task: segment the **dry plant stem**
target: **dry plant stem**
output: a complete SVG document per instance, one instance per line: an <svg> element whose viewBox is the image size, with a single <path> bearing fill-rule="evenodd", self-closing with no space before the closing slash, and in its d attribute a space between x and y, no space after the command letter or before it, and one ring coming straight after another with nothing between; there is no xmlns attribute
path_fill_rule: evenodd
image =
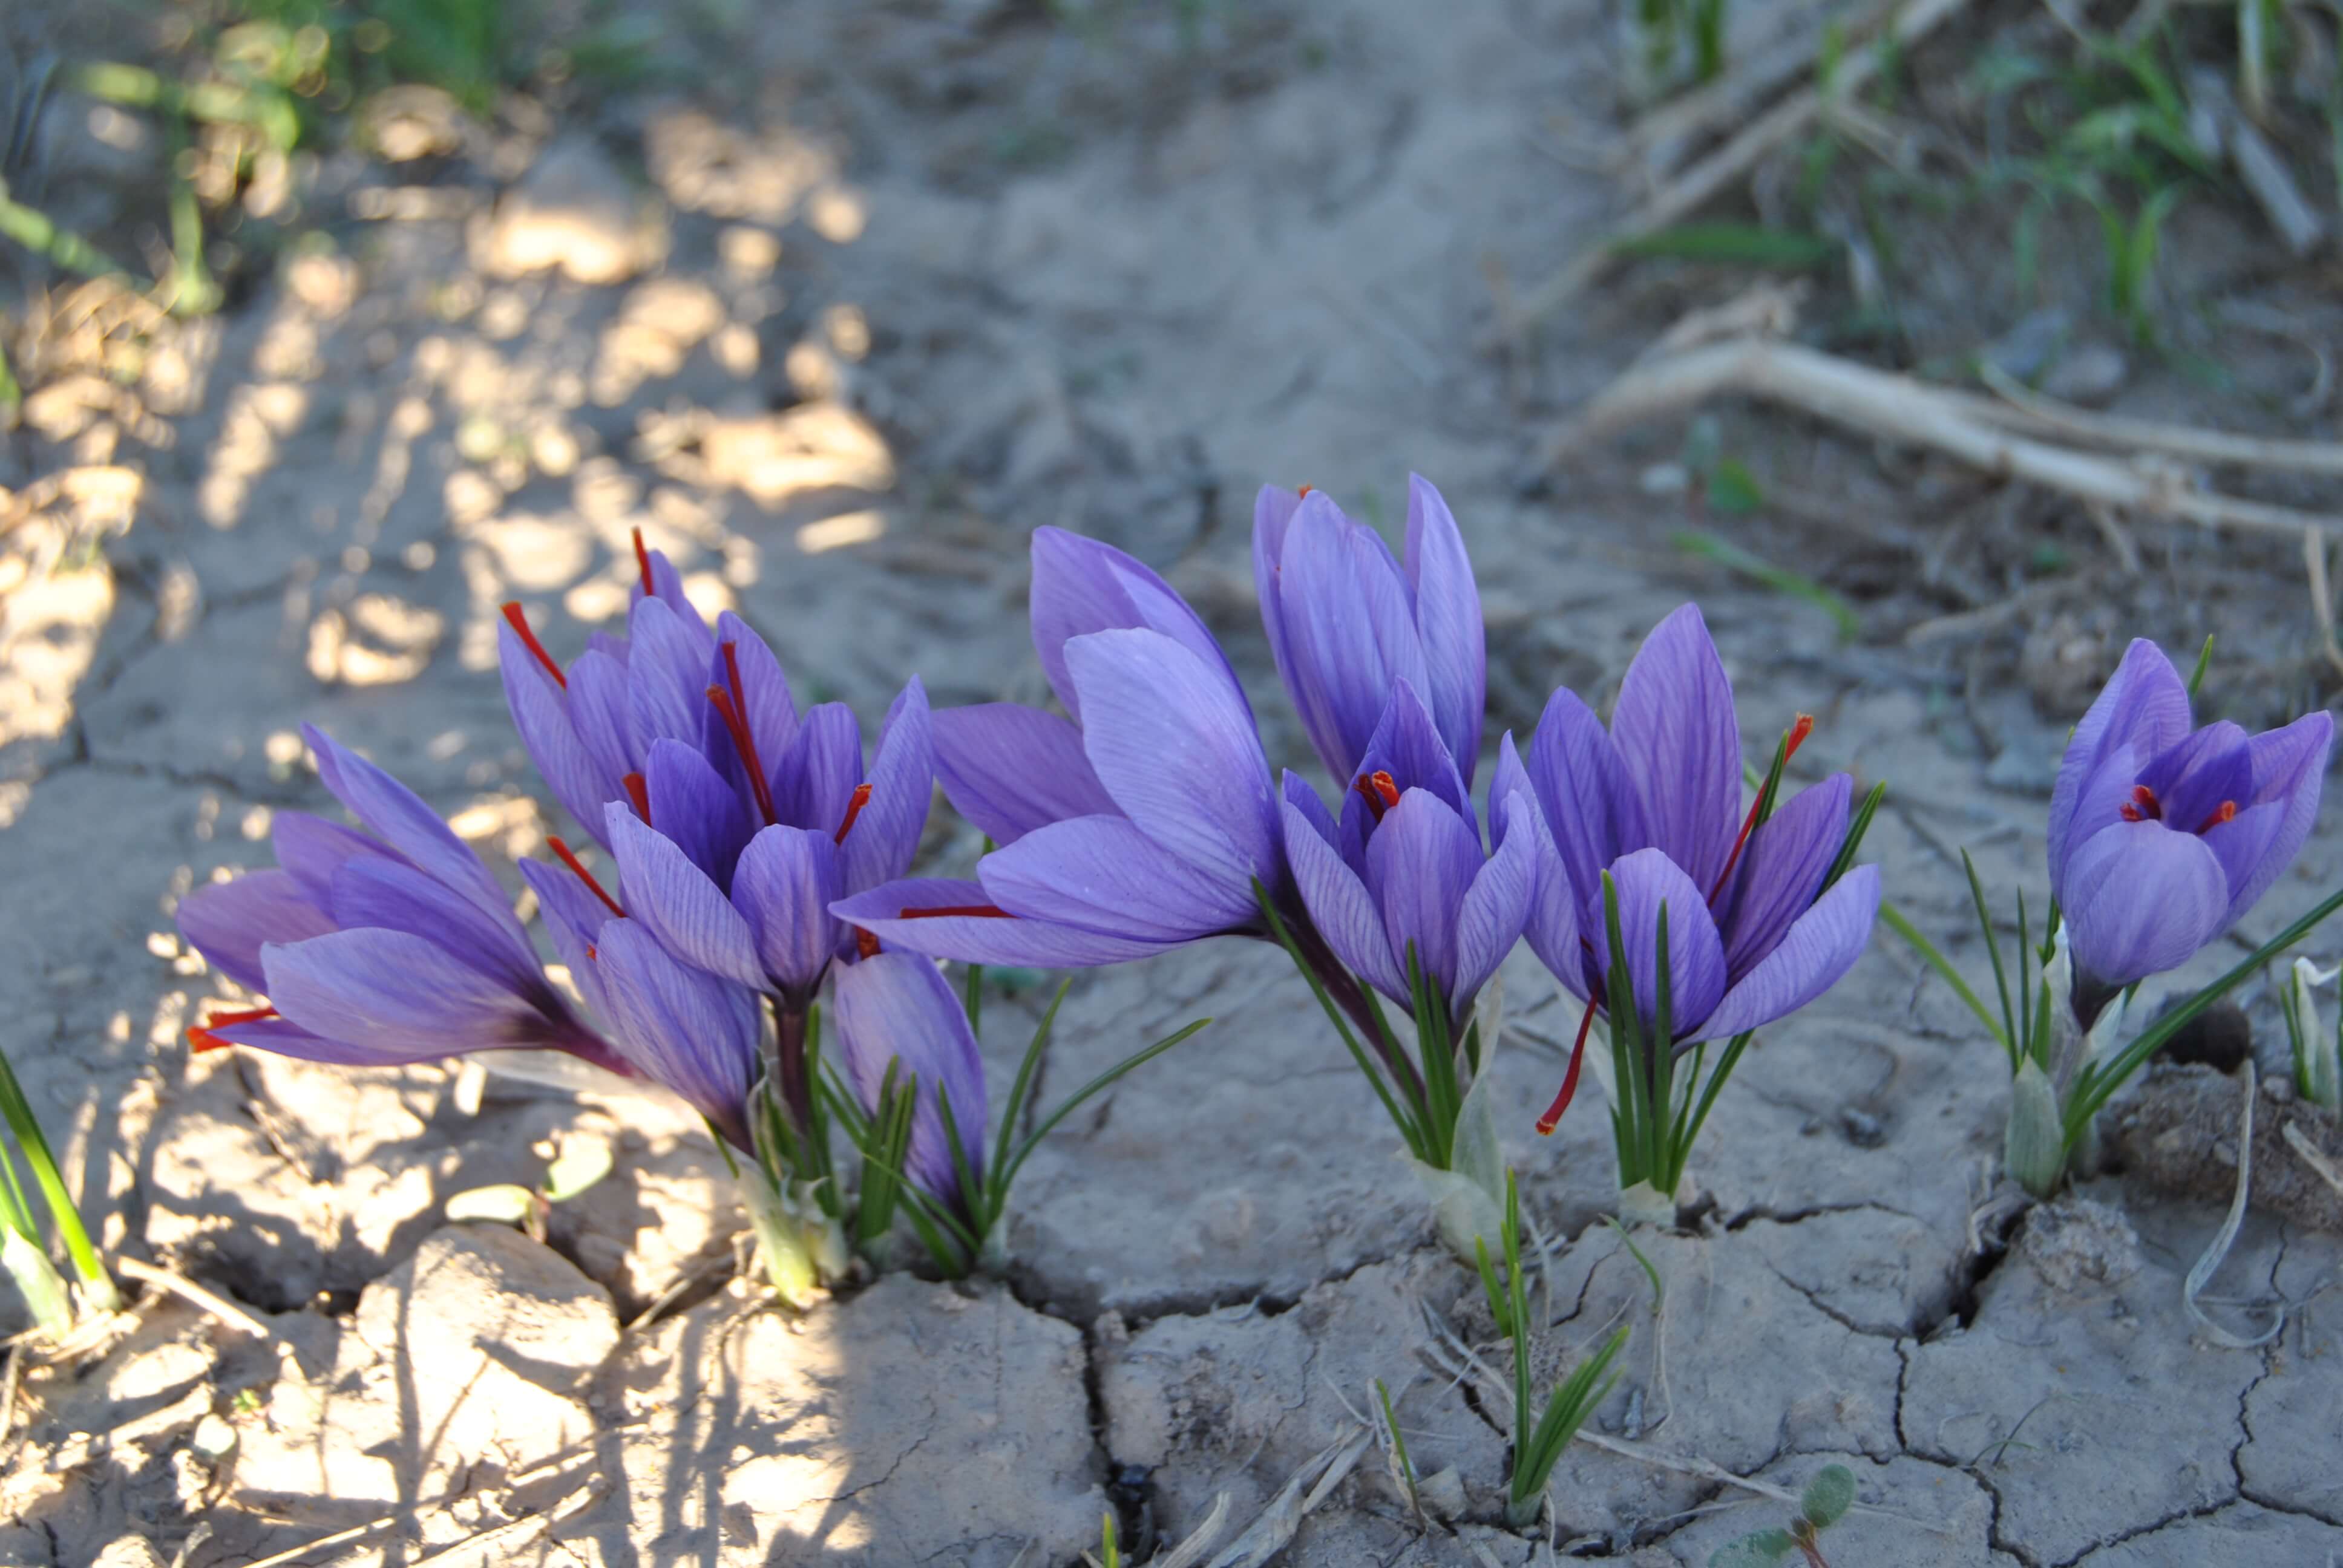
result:
<svg viewBox="0 0 2343 1568"><path fill-rule="evenodd" d="M1828 100L1817 86L1804 87L1755 118L1715 152L1654 194L1617 228L1613 239L1638 237L1678 221L1744 180L1769 153L1795 138L1825 112ZM1611 242L1597 242L1527 297L1513 325L1516 330L1537 325L1605 273L1618 256ZM1969 0L1913 0L1887 29L1906 48L1965 8ZM1850 50L1840 62L1832 89L1833 95L1852 95L1879 69L1877 50Z"/></svg>
<svg viewBox="0 0 2343 1568"><path fill-rule="evenodd" d="M2343 475L2343 445L2328 442L2266 439L2172 425L2095 415L2036 392L1987 361L1978 366L1978 377L2003 402L1955 395L1964 409L1990 423L2037 435L2060 437L2116 450L2152 452L2177 458L2312 474Z"/></svg>
<svg viewBox="0 0 2343 1568"><path fill-rule="evenodd" d="M1554 467L1585 444L1621 427L1694 406L1718 395L1737 394L1769 399L1858 431L1937 448L1990 473L2024 480L2086 499L2215 526L2290 535L2343 529L2343 519L2195 489L2178 474L2158 474L2115 459L2051 445L1991 427L1977 417L1963 396L1788 343L1752 338L1710 346L1632 368L1548 440L1540 456Z"/></svg>
<svg viewBox="0 0 2343 1568"><path fill-rule="evenodd" d="M1814 67L1816 57L1815 40L1795 34L1764 46L1736 61L1729 72L1651 110L1636 121L1625 137L1627 156L1656 179L1674 171L1697 139L1742 122L1783 86ZM1840 19L1845 41L1842 57L1851 57L1866 44L1894 8L1895 0L1875 0L1855 17Z"/></svg>
<svg viewBox="0 0 2343 1568"><path fill-rule="evenodd" d="M243 1308L175 1272L126 1256L116 1259L116 1269L126 1277L174 1294L224 1323L261 1340L272 1340L276 1337L270 1328Z"/></svg>
<svg viewBox="0 0 2343 1568"><path fill-rule="evenodd" d="M2233 98L2220 72L2202 67L2190 71L2187 91L2192 105L2217 127L2221 144L2242 183L2258 202L2290 253L2297 260L2308 255L2326 236L2326 222L2303 196L2286 164Z"/></svg>

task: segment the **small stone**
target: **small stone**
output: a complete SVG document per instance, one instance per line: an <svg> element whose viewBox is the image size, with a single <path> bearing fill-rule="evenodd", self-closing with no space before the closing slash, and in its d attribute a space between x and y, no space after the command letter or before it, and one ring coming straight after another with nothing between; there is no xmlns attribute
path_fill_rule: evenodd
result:
<svg viewBox="0 0 2343 1568"><path fill-rule="evenodd" d="M198 1422L190 1437L190 1445L196 1452L209 1460L217 1461L225 1458L236 1448L238 1440L236 1427L218 1414L206 1414Z"/></svg>
<svg viewBox="0 0 2343 1568"><path fill-rule="evenodd" d="M2064 401L2088 407L2105 406L2122 389L2128 377L2128 360L2119 350L2104 344L2087 342L2061 357L2044 378L2041 388L2046 395Z"/></svg>
<svg viewBox="0 0 2343 1568"><path fill-rule="evenodd" d="M2055 1202L2039 1206L2030 1213L2016 1249L2053 1290L2069 1293L2087 1292L2115 1284L2138 1272L2146 1265L2137 1233L2121 1211L2093 1201L2069 1195Z"/></svg>

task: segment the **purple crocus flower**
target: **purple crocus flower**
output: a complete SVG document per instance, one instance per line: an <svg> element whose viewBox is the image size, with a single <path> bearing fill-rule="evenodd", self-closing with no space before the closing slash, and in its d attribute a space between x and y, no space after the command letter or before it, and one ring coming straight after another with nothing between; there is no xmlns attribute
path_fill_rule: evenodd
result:
<svg viewBox="0 0 2343 1568"><path fill-rule="evenodd" d="M1429 706L1441 737L1468 785L1477 764L1485 706L1485 650L1481 608L1463 540L1449 508L1431 483L1411 475L1403 568L1373 528L1351 521L1322 491L1287 491L1265 486L1257 498L1252 547L1254 573L1266 631L1280 675L1323 763L1336 779L1352 780L1399 681L1411 684Z"/></svg>
<svg viewBox="0 0 2343 1568"><path fill-rule="evenodd" d="M929 879L896 882L840 901L833 911L896 947L937 958L1051 968L1087 967L1140 958L1212 935L1262 931L1255 879L1279 897L1288 887L1274 788L1247 700L1210 631L1163 579L1121 551L1051 528L1033 535L1032 633L1041 664L1071 719L1006 703L938 713L934 723L940 779L956 808L1002 847L980 861L975 880Z"/></svg>
<svg viewBox="0 0 2343 1568"><path fill-rule="evenodd" d="M2154 642L2133 640L2115 674L2075 729L2056 778L2048 826L2050 879L2075 964L2074 1006L2087 1029L2116 992L2141 979L2176 967L2230 928L2263 895L2298 853L2316 817L2333 736L2332 716L2321 711L2256 736L2226 720L2195 729L2187 683Z"/></svg>
<svg viewBox="0 0 2343 1568"><path fill-rule="evenodd" d="M1464 781L1432 713L1403 677L1361 760L1338 822L1306 783L1289 771L1284 778L1283 836L1302 900L1335 956L1363 980L1405 1009L1413 1007L1408 960L1461 1022L1477 992L1522 934L1537 874L1536 804L1523 792L1492 802L1493 853L1485 856Z"/></svg>
<svg viewBox="0 0 2343 1568"><path fill-rule="evenodd" d="M971 1178L983 1181L988 1106L980 1055L962 1004L930 960L911 953L880 951L839 968L833 980L832 1015L845 1072L867 1111L876 1111L890 1062L899 1062L898 1083L915 1078L918 1093L907 1157L908 1173L932 1197L962 1216L972 1213L974 1194L964 1192L943 1124L939 1096L946 1097Z"/></svg>
<svg viewBox="0 0 2343 1568"><path fill-rule="evenodd" d="M426 803L389 775L311 726L303 729L326 787L372 831L364 833L297 810L277 813L272 834L279 866L195 891L178 907L177 922L186 940L230 979L269 1000L267 1006L213 1016L189 1034L198 1050L239 1043L310 1060L354 1066L396 1065L492 1048L555 1048L623 1074L631 1071L625 1060L581 1020L549 982L521 924L488 869Z"/></svg>
<svg viewBox="0 0 2343 1568"><path fill-rule="evenodd" d="M1743 810L1740 738L1730 683L1696 607L1685 604L1652 632L1628 669L1608 729L1567 689L1554 693L1534 736L1526 769L1508 743L1501 755L1496 791L1505 799L1524 777L1540 805L1552 844L1525 930L1534 951L1569 990L1588 1004L1563 1091L1538 1126L1549 1132L1573 1093L1589 1024L1604 1007L1610 965L1604 879L1614 885L1626 964L1641 1023L1654 1026L1660 911L1666 907L1673 1043L1679 1050L1703 1040L1735 1036L1786 1015L1822 994L1851 967L1867 941L1880 899L1876 867L1855 866L1825 891L1822 883L1844 842L1850 817L1851 779L1837 774L1785 801L1762 826ZM1802 716L1786 743L1793 752L1813 724Z"/></svg>

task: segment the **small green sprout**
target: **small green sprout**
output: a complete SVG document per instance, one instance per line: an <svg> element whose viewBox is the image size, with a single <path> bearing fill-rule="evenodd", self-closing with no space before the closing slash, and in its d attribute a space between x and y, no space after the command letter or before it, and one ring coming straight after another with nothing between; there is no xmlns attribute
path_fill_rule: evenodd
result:
<svg viewBox="0 0 2343 1568"><path fill-rule="evenodd" d="M1785 1527L1760 1531L1727 1543L1710 1558L1709 1568L1763 1568L1780 1562L1794 1551L1802 1553L1809 1568L1830 1568L1818 1544L1821 1533L1845 1515L1853 1503L1855 1491L1855 1476L1845 1465L1834 1463L1824 1468L1807 1485L1800 1500L1799 1511Z"/></svg>

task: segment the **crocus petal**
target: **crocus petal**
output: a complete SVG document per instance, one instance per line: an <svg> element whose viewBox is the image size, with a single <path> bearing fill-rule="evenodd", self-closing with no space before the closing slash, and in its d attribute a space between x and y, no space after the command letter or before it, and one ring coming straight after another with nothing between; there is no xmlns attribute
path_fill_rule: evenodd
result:
<svg viewBox="0 0 2343 1568"><path fill-rule="evenodd" d="M2221 932L2230 890L2218 857L2202 839L2153 820L2117 823L2095 834L2073 850L2062 919L2080 973L2108 986L2120 986L2177 967Z"/></svg>
<svg viewBox="0 0 2343 1568"><path fill-rule="evenodd" d="M2225 924L2233 922L2251 908L2294 859L2316 819L2333 738L2333 718L2326 711L2308 715L2281 729L2254 736L2249 742L2254 777L2254 810L2277 807L2278 820L2258 856L2234 863L2225 852L2224 866L2234 866ZM2219 838L2230 829L2216 827L2204 836L2219 851Z"/></svg>
<svg viewBox="0 0 2343 1568"><path fill-rule="evenodd" d="M1115 814L1119 809L1100 782L1083 750L1081 730L1062 718L1021 705L995 703L940 710L932 715L935 759L940 784L957 811L1001 847L1046 823L1077 816Z"/></svg>
<svg viewBox="0 0 2343 1568"><path fill-rule="evenodd" d="M2102 829L2124 821L2124 808L2132 805L2141 760L2128 743L2109 748L2074 789L2065 815L2067 846L2079 845ZM2067 900L2067 876L2071 859L2063 854L2049 859L2051 895L2063 905ZM2058 809L2054 803L2054 821Z"/></svg>
<svg viewBox="0 0 2343 1568"><path fill-rule="evenodd" d="M713 880L674 840L637 818L623 802L608 807L606 823L623 880L623 900L628 914L679 958L706 970L749 986L762 986L764 976L747 921Z"/></svg>
<svg viewBox="0 0 2343 1568"><path fill-rule="evenodd" d="M1295 491L1264 485L1256 496L1252 549L1253 574L1265 631L1280 677L1292 689L1291 657L1282 608L1280 576L1285 538L1292 517L1303 498Z"/></svg>
<svg viewBox="0 0 2343 1568"><path fill-rule="evenodd" d="M809 994L818 986L844 934L828 910L843 891L840 856L830 834L778 824L761 829L741 855L733 887L733 903L745 916L763 971L785 990Z"/></svg>
<svg viewBox="0 0 2343 1568"><path fill-rule="evenodd" d="M1457 813L1428 790L1410 789L1387 812L1365 847L1366 885L1381 911L1388 941L1396 960L1404 970L1411 946L1423 978L1452 1001L1457 1000L1458 910L1483 862L1477 839Z"/></svg>
<svg viewBox="0 0 2343 1568"><path fill-rule="evenodd" d="M1206 877L1249 899L1253 878L1275 890L1282 883L1276 811L1268 766L1248 709L1232 699L1221 676L1180 643L1153 631L1113 630L1074 638L1064 648L1071 678L1089 699L1083 747L1100 779L1122 811L1160 846Z"/></svg>
<svg viewBox="0 0 2343 1568"><path fill-rule="evenodd" d="M1792 797L1751 835L1720 908L1727 911L1720 922L1725 942L1729 983L1735 983L1762 960L1815 899L1824 878L1844 843L1850 815L1852 779L1837 773Z"/></svg>
<svg viewBox="0 0 2343 1568"><path fill-rule="evenodd" d="M508 712L537 770L563 809L591 833L598 829L602 803L615 795L616 778L605 779L569 718L564 689L528 650L509 623L498 621L499 662ZM606 794L604 784L615 787Z"/></svg>
<svg viewBox="0 0 2343 1568"><path fill-rule="evenodd" d="M1249 885L1209 879L1163 848L1131 821L1120 816L1092 816L1049 824L980 859L977 872L990 902L1024 917L1153 942L1176 942L1253 925L1258 920L1258 907Z"/></svg>
<svg viewBox="0 0 2343 1568"><path fill-rule="evenodd" d="M1432 709L1412 682L1403 678L1395 683L1391 698L1359 763L1359 776L1365 777L1379 769L1390 772L1397 789L1423 788L1439 797L1478 832L1478 824L1459 760L1452 753Z"/></svg>
<svg viewBox="0 0 2343 1568"><path fill-rule="evenodd" d="M751 819L736 789L700 753L680 741L662 738L650 745L647 770L646 790L650 810L649 823L720 888L729 887L738 858L752 829ZM606 830L617 816L634 817L629 803L618 799L605 806Z"/></svg>
<svg viewBox="0 0 2343 1568"><path fill-rule="evenodd" d="M1585 1000L1584 950L1579 940L1577 910L1581 902L1559 854L1530 778L1522 762L1510 731L1501 738L1498 765L1491 788L1493 834L1500 850L1515 833L1530 835L1533 875L1523 934L1542 961L1579 1000ZM1524 809L1517 815L1506 809L1507 803L1517 799Z"/></svg>
<svg viewBox="0 0 2343 1568"><path fill-rule="evenodd" d="M216 968L249 991L266 992L260 954L266 944L296 942L336 930L337 926L289 873L281 869L265 869L196 890L182 900L176 913L179 933Z"/></svg>
<svg viewBox="0 0 2343 1568"><path fill-rule="evenodd" d="M934 751L930 714L922 683L914 676L897 698L885 720L868 780L871 792L849 829L841 827L845 891L858 891L903 876L917 851L934 792Z"/></svg>
<svg viewBox="0 0 2343 1568"><path fill-rule="evenodd" d="M967 962L1042 968L1089 968L1151 956L1177 944L1102 934L1044 920L994 915L934 915L923 911L993 908L990 893L980 882L940 879L906 879L831 904L831 912L841 920L872 932L891 948Z"/></svg>
<svg viewBox="0 0 2343 1568"><path fill-rule="evenodd" d="M1334 819L1315 790L1290 769L1282 773L1282 797L1284 809L1300 812L1307 824L1321 839L1331 844L1339 844L1338 830ZM1289 839L1292 831L1290 825L1286 829Z"/></svg>
<svg viewBox="0 0 2343 1568"><path fill-rule="evenodd" d="M1877 866L1861 865L1853 868L1792 924L1780 941L1729 991L1713 1013L1679 1043L1735 1036L1788 1014L1820 996L1850 969L1867 943L1880 899Z"/></svg>
<svg viewBox="0 0 2343 1568"><path fill-rule="evenodd" d="M716 1124L735 1146L749 1147L745 1102L759 1065L760 1020L757 992L677 961L649 931L633 920L614 920L605 927L597 959L615 1017L621 1052L634 1068L671 1090Z"/></svg>
<svg viewBox="0 0 2343 1568"><path fill-rule="evenodd" d="M1679 1039L1697 1030L1715 1011L1725 990L1723 945L1701 890L1687 874L1658 849L1646 849L1626 855L1610 869L1616 890L1621 934L1636 1012L1646 1030L1655 1024L1659 916L1664 906L1667 914L1672 1035ZM1612 966L1606 914L1599 896L1587 918L1598 971L1607 975Z"/></svg>
<svg viewBox="0 0 2343 1568"><path fill-rule="evenodd" d="M1742 752L1730 682L1697 607L1687 603L1664 619L1646 639L1628 668L1613 717L1611 737L1642 800L1652 841L1705 890L1723 875L1742 814Z"/></svg>
<svg viewBox="0 0 2343 1568"><path fill-rule="evenodd" d="M1289 523L1280 570L1280 597L1291 670L1282 672L1313 745L1331 773L1345 780L1353 776L1396 682L1406 678L1423 691L1429 684L1408 582L1379 536L1344 518L1322 491L1304 498Z"/></svg>
<svg viewBox="0 0 2343 1568"><path fill-rule="evenodd" d="M714 642L685 591L680 575L662 550L648 551L652 595L669 609L692 640L699 658L704 662ZM646 596L639 579L630 595L630 610L640 604Z"/></svg>
<svg viewBox="0 0 2343 1568"><path fill-rule="evenodd" d="M709 705L707 696L709 648L704 629L677 615L662 598L646 598L636 603L630 619L630 653L628 667L628 730L634 753L647 756L654 741L664 738L698 749L702 736L702 717Z"/></svg>
<svg viewBox="0 0 2343 1568"><path fill-rule="evenodd" d="M2151 789L2165 825L2184 832L2197 832L2214 820L2224 805L2241 808L2254 799L2255 776L2248 737L2237 724L2218 720L2197 729L2153 758L2139 770L2138 782Z"/></svg>
<svg viewBox="0 0 2343 1568"><path fill-rule="evenodd" d="M961 1003L931 960L913 953L883 952L840 970L833 985L833 1020L846 1071L866 1110L875 1111L890 1062L900 1061L898 1082L915 1077L919 1090L907 1159L910 1174L929 1193L948 1203L965 1203L939 1106L939 1092L949 1099L954 1129L974 1179L982 1181L988 1111L980 1056Z"/></svg>
<svg viewBox="0 0 2343 1568"><path fill-rule="evenodd" d="M290 944L269 944L261 950L266 993L282 1016L317 1036L382 1055L379 1060L426 1060L487 1047L542 1045L548 1032L547 1016L528 1000L425 937L388 929L339 930Z"/></svg>
<svg viewBox="0 0 2343 1568"><path fill-rule="evenodd" d="M335 875L328 909L336 926L343 930L375 927L408 932L433 941L465 964L495 980L517 994L534 995L544 983L537 953L518 930L490 918L468 900L410 866L375 858L360 858L346 862Z"/></svg>
<svg viewBox="0 0 2343 1568"><path fill-rule="evenodd" d="M1168 637L1215 670L1252 721L1241 687L1209 629L1172 587L1132 556L1092 539L1045 526L1031 536L1031 618L1033 641L1044 672L1062 705L1079 724L1083 720L1081 696L1071 678L1064 648L1074 638L1111 629L1149 629Z"/></svg>
<svg viewBox="0 0 2343 1568"><path fill-rule="evenodd" d="M1457 969L1450 1000L1461 1012L1520 939L1529 914L1536 879L1535 830L1527 815L1535 806L1523 797L1501 802L1496 814L1514 818L1501 845L1476 874L1456 914Z"/></svg>
<svg viewBox="0 0 2343 1568"><path fill-rule="evenodd" d="M280 869L293 877L311 901L324 908L329 898L333 874L352 858L380 859L408 863L379 840L338 823L295 809L276 812L271 824L271 842Z"/></svg>
<svg viewBox="0 0 2343 1568"><path fill-rule="evenodd" d="M1412 1000L1404 970L1394 955L1379 909L1359 875L1342 859L1305 810L1289 799L1283 809L1286 849L1297 889L1312 923L1340 961L1380 992L1406 1007Z"/></svg>
<svg viewBox="0 0 2343 1568"><path fill-rule="evenodd" d="M484 865L427 804L383 769L337 744L316 726L305 725L302 733L317 760L320 776L329 790L370 829L427 874L464 894L494 917L519 930L502 890Z"/></svg>
<svg viewBox="0 0 2343 1568"><path fill-rule="evenodd" d="M589 649L569 667L567 694L569 717L580 741L605 774L622 781L626 774L642 771L646 749L635 743L629 717L628 665L607 651ZM598 809L585 820L588 830L599 839L602 821Z"/></svg>
<svg viewBox="0 0 2343 1568"><path fill-rule="evenodd" d="M1558 689L1551 697L1533 738L1527 769L1572 889L1582 908L1600 898L1602 871L1624 855L1652 844L1640 799L1614 742L1585 703L1568 689Z"/></svg>
<svg viewBox="0 0 2343 1568"><path fill-rule="evenodd" d="M1481 606L1469 558L1453 514L1434 486L1412 473L1405 543L1406 573L1415 588L1415 615L1427 677L1427 693L1448 746L1468 783L1473 774L1481 744L1485 709L1485 639Z"/></svg>
<svg viewBox="0 0 2343 1568"><path fill-rule="evenodd" d="M2049 863L2056 884L2070 849L2098 830L2098 825L2078 821L2077 811L2087 784L2102 761L2118 747L2129 746L2137 759L2153 758L2177 743L2190 730L2190 705L2186 685L2165 654L2151 641L2137 638L2129 644L2117 671L2074 729L2056 776L2047 826Z"/></svg>
<svg viewBox="0 0 2343 1568"><path fill-rule="evenodd" d="M836 832L842 823L855 789L864 779L860 724L850 708L835 702L818 705L807 711L789 749L774 767L774 800L779 820L801 828Z"/></svg>
<svg viewBox="0 0 2343 1568"><path fill-rule="evenodd" d="M602 927L616 917L568 869L525 859L518 863L520 874L537 894L543 918L558 955L591 1011L604 1020L614 1016L593 955Z"/></svg>
<svg viewBox="0 0 2343 1568"><path fill-rule="evenodd" d="M391 1067L435 1058L407 1050L362 1046L320 1037L282 1017L260 1019L205 1030L205 1033L216 1040L326 1065L350 1067Z"/></svg>
<svg viewBox="0 0 2343 1568"><path fill-rule="evenodd" d="M740 689L741 709L750 736L769 773L793 739L799 719L794 699L782 667L765 640L729 609L718 617L715 651L710 658L707 685L730 690L736 670ZM715 767L745 792L750 788L728 725L712 701L702 704L699 746Z"/></svg>

